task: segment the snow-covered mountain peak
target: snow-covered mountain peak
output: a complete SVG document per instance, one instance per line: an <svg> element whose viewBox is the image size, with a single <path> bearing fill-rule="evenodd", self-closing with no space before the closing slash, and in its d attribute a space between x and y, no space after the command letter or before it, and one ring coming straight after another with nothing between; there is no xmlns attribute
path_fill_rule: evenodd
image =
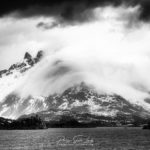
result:
<svg viewBox="0 0 150 150"><path fill-rule="evenodd" d="M39 50L35 58L32 57L30 53L27 52L25 53L23 61L21 62L16 63L10 66L9 69L1 70L0 73L0 77L7 76L11 74L12 74L17 71L18 72L22 73L24 72L30 68L35 64L41 60L43 56L44 52L40 50L40 52Z"/></svg>
<svg viewBox="0 0 150 150"><path fill-rule="evenodd" d="M32 66L36 63L40 61L44 54L45 53L41 50L39 51L38 51L36 56L34 59L32 56L29 52L26 52L24 56L24 62L26 62L30 65Z"/></svg>
<svg viewBox="0 0 150 150"><path fill-rule="evenodd" d="M39 75L37 79L34 71L40 66L36 65L42 58L44 54L43 51L39 51L35 57L31 56L28 52L25 53L24 58L22 62L11 65L9 69L0 71L0 117L14 118L18 118L22 115L28 115L34 113L38 113L44 111L48 113L52 111L56 112L56 115L65 112L63 111L68 111L77 113L82 114L87 114L99 116L105 116L114 117L121 114L125 116L133 115L146 116L150 114L147 110L144 105L140 103L139 105L131 102L123 97L115 93L102 93L98 92L94 86L90 85L85 82L78 82L78 84L73 84L65 89L61 92L55 93L55 94L50 91L47 96L43 96L39 94L35 93L25 97L20 96L19 92L17 93L18 86L21 91L29 90L27 89L31 87L30 81L26 81L30 78L33 78L32 82L34 86L32 88L36 88L36 81L41 79ZM60 73L64 72L63 68L65 68L65 73L69 73L67 72L65 67L60 67L52 70L51 69L48 77L54 81L58 79L53 77L63 77ZM150 104L145 102L146 106L150 106ZM45 87L49 86L47 82ZM24 84L29 86L24 87L23 88ZM58 71L54 74L53 71ZM27 73L30 68L29 74ZM39 71L43 74L42 70ZM46 68L49 69L50 67ZM57 83L60 84L60 82ZM59 76L58 75L59 72Z"/></svg>
<svg viewBox="0 0 150 150"><path fill-rule="evenodd" d="M43 52L41 51L40 50L37 54L37 55L34 59L29 53L25 53L24 60L21 62L16 63L12 65L7 69L3 70L0 71L0 102L3 102L6 96L12 93L18 86L19 85L21 84L28 69L29 70L34 65L41 59L43 55L42 56Z"/></svg>

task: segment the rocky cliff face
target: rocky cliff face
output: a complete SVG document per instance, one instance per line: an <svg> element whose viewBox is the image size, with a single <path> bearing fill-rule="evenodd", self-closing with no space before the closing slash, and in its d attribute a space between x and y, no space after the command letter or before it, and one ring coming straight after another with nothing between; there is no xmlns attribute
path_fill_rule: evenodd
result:
<svg viewBox="0 0 150 150"><path fill-rule="evenodd" d="M127 100L120 96L115 94L110 94L112 95L106 94L98 94L97 91L89 86L87 86L83 81L81 84L73 85L75 86L71 87L63 92L62 94L58 94L50 95L46 100L50 109L69 110L78 112L83 113L90 113L95 115L106 116L114 116L118 114L124 114L128 115L137 113L138 114L146 113L143 108L137 105L134 105L128 102Z"/></svg>

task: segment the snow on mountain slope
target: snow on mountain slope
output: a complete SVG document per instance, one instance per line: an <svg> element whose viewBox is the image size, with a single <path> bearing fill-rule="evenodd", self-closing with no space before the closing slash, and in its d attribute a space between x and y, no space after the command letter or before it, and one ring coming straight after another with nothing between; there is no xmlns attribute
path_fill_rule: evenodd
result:
<svg viewBox="0 0 150 150"><path fill-rule="evenodd" d="M66 111L73 112L75 112L79 114L88 114L100 116L115 117L119 115L129 116L130 115L135 115L145 117L149 116L149 112L147 111L142 107L138 105L133 105L123 98L121 96L113 94L113 95L102 94L98 94L94 89L82 82L81 84L73 85L75 86L69 88L66 90L61 94L54 94L47 97L32 97L32 96L25 99L21 99L16 93L8 95L4 101L1 105L0 110L1 110L0 115L3 117L15 118L19 117L23 115L27 115L44 111L45 112L50 113L54 111L56 116L62 114Z"/></svg>
<svg viewBox="0 0 150 150"><path fill-rule="evenodd" d="M0 71L0 102L3 102L4 98L9 94L15 90L22 81L24 77L24 75L28 69L32 68L32 66L40 60L42 56L42 51L39 51L36 57L37 58L32 58L32 56L28 53L25 54L24 59L22 63L18 63L11 65L9 69L8 70L4 70Z"/></svg>
<svg viewBox="0 0 150 150"><path fill-rule="evenodd" d="M78 122L85 124L92 123L97 125L95 126L99 126L100 124L105 126L110 125L125 125L129 124L136 125L137 122L139 125L145 122L142 122L150 117L149 111L148 113L143 107L136 105L134 105L130 103L122 97L118 95L114 94L110 95L106 94L99 94L90 86L82 82L82 83L74 85L66 90L61 94L54 94L47 97L45 103L47 107L47 109L43 111L35 113L42 118L44 121L49 122L49 126L56 124L60 125L65 123L69 125L68 121L75 120ZM26 117L35 116L35 114L34 113L27 115L23 115L22 118Z"/></svg>
<svg viewBox="0 0 150 150"><path fill-rule="evenodd" d="M44 52L40 51L36 54L38 55L34 58L27 52L25 54L23 62L14 64L10 66L11 67L7 70L4 70L0 71L0 116L8 117L10 118L14 118L14 116L18 116L18 114L15 114L20 112L16 111L14 110L20 109L20 102L21 104L23 100L19 97L17 93L15 93L16 88L21 85L25 78L25 76L29 69L30 69L38 62L39 62L43 55L43 53ZM31 98L31 102L32 104L32 100ZM17 101L17 103L14 102ZM27 109L29 109L28 107ZM29 112L30 114L30 111Z"/></svg>
<svg viewBox="0 0 150 150"><path fill-rule="evenodd" d="M122 97L118 95L114 94L110 95L106 94L99 94L93 89L89 86L88 86L83 82L80 84L78 84L66 90L61 94L56 94L52 95L47 98L48 105L50 110L52 109L61 110L67 110L74 111L80 113L88 113L96 115L105 116L115 116L118 114L122 114L126 115L136 114L143 115L141 114L146 114L150 113L148 112L142 107L138 105L134 105L129 102Z"/></svg>
<svg viewBox="0 0 150 150"><path fill-rule="evenodd" d="M147 116L150 114L149 112L150 104L147 100L140 103L132 103L124 98L114 93L110 94L103 93L99 94L94 87L84 82L77 83L67 88L62 92L53 94L49 94L49 96L34 95L30 95L27 97L21 97L16 89L22 86L22 81L26 81L28 70L32 69L41 59L43 55L43 51L39 51L34 59L29 53L25 54L23 62L12 65L8 70L4 70L0 71L0 117L13 118L17 118L23 115L28 115L33 113L44 112L44 111L48 113L54 110L56 113L54 114L60 114L64 111L76 112L80 114L85 114L87 113L92 115L103 116L109 116L113 117L119 115L117 114L130 115ZM62 71L68 71L62 65L57 68L53 68L55 72L51 74L61 75ZM57 60L57 64L62 62L58 61Z"/></svg>

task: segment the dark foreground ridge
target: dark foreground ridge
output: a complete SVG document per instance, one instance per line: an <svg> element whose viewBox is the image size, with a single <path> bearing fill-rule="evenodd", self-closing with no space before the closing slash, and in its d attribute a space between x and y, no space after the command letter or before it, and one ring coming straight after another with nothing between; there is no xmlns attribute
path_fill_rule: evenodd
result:
<svg viewBox="0 0 150 150"><path fill-rule="evenodd" d="M33 117L25 118L20 118L16 120L7 119L3 118L0 118L0 127L1 131L3 129L11 130L20 129L45 129L46 127L45 123L37 116L31 116Z"/></svg>
<svg viewBox="0 0 150 150"><path fill-rule="evenodd" d="M0 117L0 130L23 130L38 129L57 128L84 128L103 127L117 127L124 126L139 127L143 126L143 129L150 129L150 122L148 120L139 118L136 118L133 123L134 124L129 124L125 122L120 118L120 121L122 121L122 124L117 124L112 118L103 116L99 117L99 120L92 121L88 122L80 122L76 119L75 118L68 115L63 115L58 118L54 120L47 121L42 118L43 117L36 114L33 114L29 116L24 116L16 120L13 120ZM89 114L86 114L86 117L89 117ZM148 124L144 126L143 124ZM149 122L149 124L147 123ZM119 118L118 119L119 121Z"/></svg>
<svg viewBox="0 0 150 150"><path fill-rule="evenodd" d="M149 120L148 124L144 125L143 128L144 129L149 129L150 131L150 122Z"/></svg>

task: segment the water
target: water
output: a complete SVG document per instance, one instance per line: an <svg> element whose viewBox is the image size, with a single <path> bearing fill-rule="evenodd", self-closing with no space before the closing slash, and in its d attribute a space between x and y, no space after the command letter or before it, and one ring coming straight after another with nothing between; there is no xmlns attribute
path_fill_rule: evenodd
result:
<svg viewBox="0 0 150 150"><path fill-rule="evenodd" d="M140 128L126 128L128 129L122 128L81 128L57 129L51 128L53 129L39 130L1 130L0 133L0 150L150 150L150 130L143 130ZM77 135L81 135L82 136L77 136Z"/></svg>

